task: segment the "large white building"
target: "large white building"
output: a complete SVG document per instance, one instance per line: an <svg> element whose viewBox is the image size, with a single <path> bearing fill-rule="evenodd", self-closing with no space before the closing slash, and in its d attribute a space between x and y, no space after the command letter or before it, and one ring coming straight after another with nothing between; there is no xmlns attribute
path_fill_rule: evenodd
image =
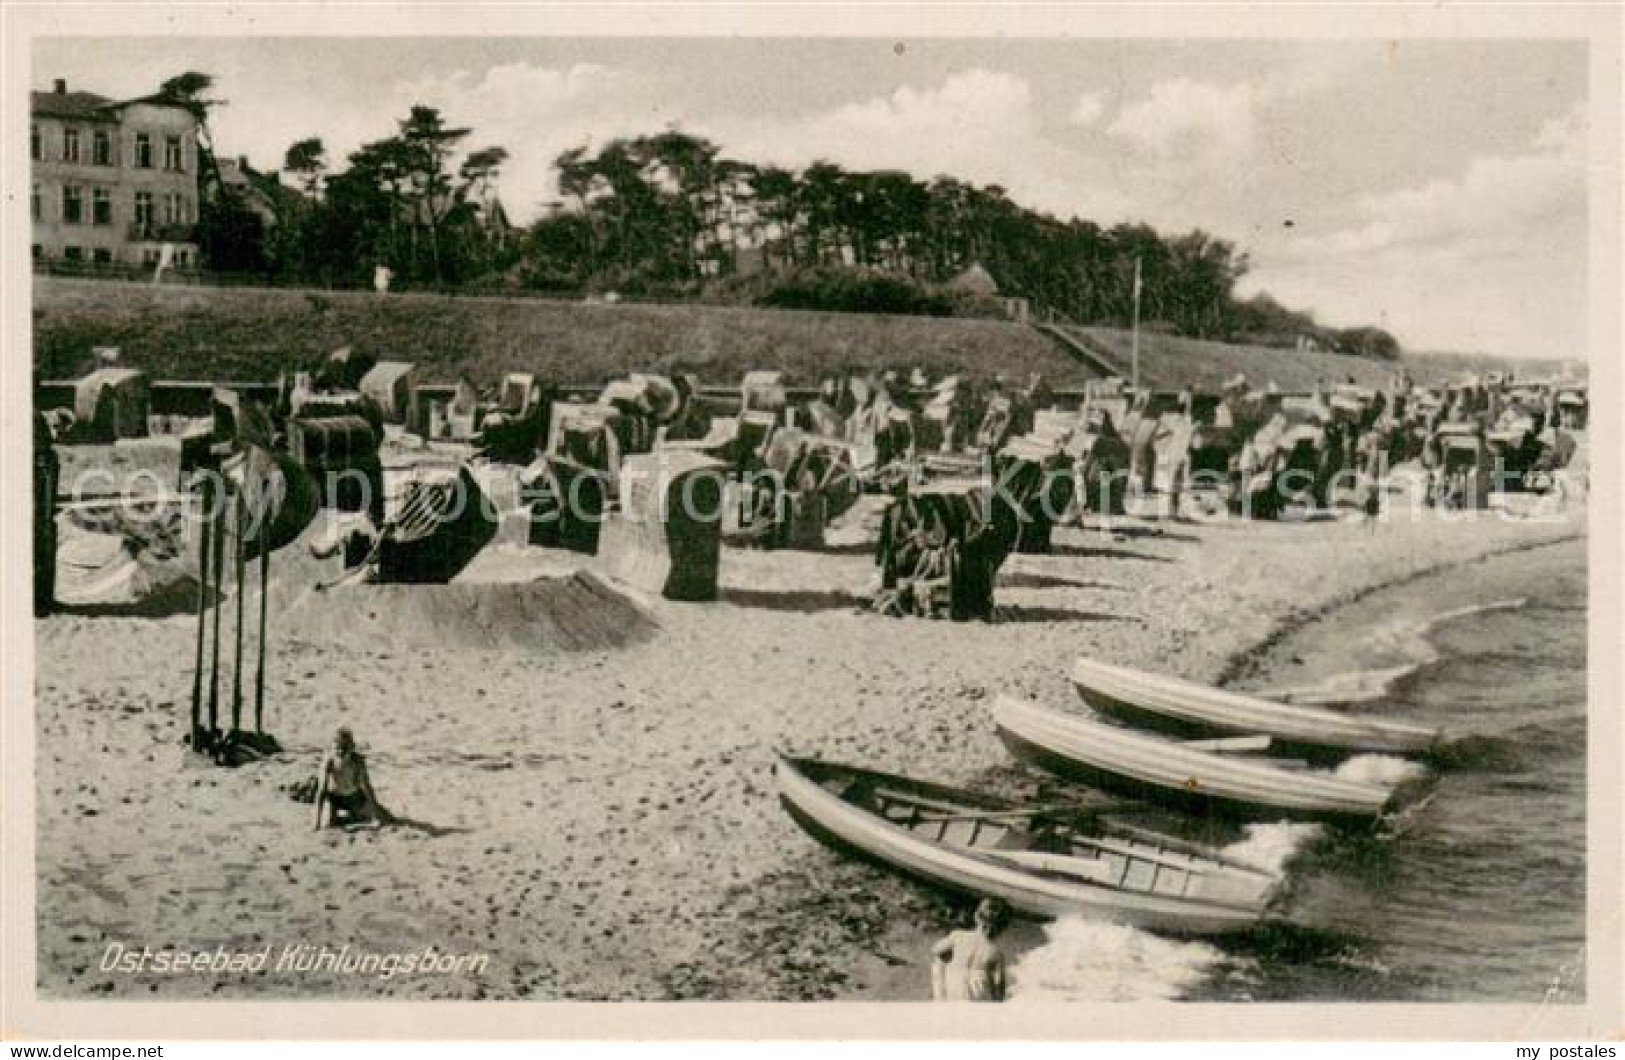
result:
<svg viewBox="0 0 1625 1060"><path fill-rule="evenodd" d="M34 91L31 103L32 215L33 256L48 261L136 265L157 263L167 243L176 266L195 265L197 257L198 164L197 117L187 105L157 97L117 102L90 92L69 91L65 82L57 79L52 91Z"/></svg>

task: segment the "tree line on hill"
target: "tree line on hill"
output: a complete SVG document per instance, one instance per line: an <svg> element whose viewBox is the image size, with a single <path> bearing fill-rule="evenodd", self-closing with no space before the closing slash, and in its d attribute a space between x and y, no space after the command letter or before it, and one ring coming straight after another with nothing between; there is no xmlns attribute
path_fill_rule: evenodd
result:
<svg viewBox="0 0 1625 1060"><path fill-rule="evenodd" d="M1398 357L1399 343L1379 328L1330 329L1262 294L1243 300L1234 290L1250 263L1232 243L1199 230L1167 236L1145 224L1101 225L1074 217L1065 220L1021 206L997 185L976 186L944 174L925 181L896 170L854 171L821 160L799 171L727 158L713 142L675 129L567 150L556 159L558 197L527 229L511 226L496 193L507 151L500 145L466 149L472 129L449 126L436 108L416 104L390 137L363 145L336 166L316 136L289 145L278 173L253 172L204 196L199 238L210 266L298 284L364 286L383 263L401 280L429 287L745 303L795 308L947 315L999 315L1007 309L999 296L1024 298L1035 315L1065 322L1127 327L1133 319L1136 271L1141 281L1140 320L1149 328L1200 338L1319 348L1374 357ZM194 99L209 79L193 74Z"/></svg>

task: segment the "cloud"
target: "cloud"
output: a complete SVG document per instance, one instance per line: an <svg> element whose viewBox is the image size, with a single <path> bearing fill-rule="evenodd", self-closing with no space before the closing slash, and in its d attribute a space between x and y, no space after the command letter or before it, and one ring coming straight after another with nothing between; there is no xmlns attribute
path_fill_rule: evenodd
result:
<svg viewBox="0 0 1625 1060"><path fill-rule="evenodd" d="M1101 93L1087 93L1079 96L1070 113L1068 120L1073 126L1087 127L1095 125L1105 113L1105 103Z"/></svg>
<svg viewBox="0 0 1625 1060"><path fill-rule="evenodd" d="M566 112L595 109L595 102L626 93L632 80L622 72L597 64L584 63L560 70L520 63L495 65L477 76L466 71L397 83L392 94L398 98L427 101L449 112L500 127L536 129L541 123L554 121Z"/></svg>
<svg viewBox="0 0 1625 1060"><path fill-rule="evenodd" d="M1142 98L1123 107L1104 131L1137 155L1149 175L1172 185L1208 179L1203 170L1225 168L1234 179L1237 163L1253 162L1266 133L1265 116L1271 106L1336 89L1346 89L1358 59L1354 54L1311 48L1292 61L1234 84L1217 84L1182 76L1156 82ZM1099 97L1080 99L1079 108L1092 124L1104 109Z"/></svg>
<svg viewBox="0 0 1625 1060"><path fill-rule="evenodd" d="M1511 250L1530 238L1555 229L1572 235L1583 234L1586 214L1585 112L1579 108L1546 124L1526 154L1482 156L1471 161L1461 174L1416 186L1363 196L1355 202L1359 223L1323 236L1307 238L1288 248L1293 257L1366 254L1394 250L1463 244Z"/></svg>
<svg viewBox="0 0 1625 1060"><path fill-rule="evenodd" d="M639 79L623 71L592 63L553 68L520 62L494 66L476 75L467 71L398 82L387 91L394 112L405 113L414 102L438 107L449 125L473 127L463 146L471 149L496 144L510 151L501 179L502 197L518 220L530 219L539 204L558 197L553 159L572 146L601 144L612 137L660 130L664 123L659 106Z"/></svg>
<svg viewBox="0 0 1625 1060"><path fill-rule="evenodd" d="M1124 216L1130 204L1125 194L1081 153L1045 134L1031 84L1019 76L983 69L972 69L946 77L940 84L923 88L904 86L886 95L790 119L767 122L755 117L720 118L700 127L737 156L797 168L821 158L853 169L902 169L923 180L942 173L976 184L999 184L1021 204L1053 212L1094 217Z"/></svg>
<svg viewBox="0 0 1625 1060"><path fill-rule="evenodd" d="M887 96L838 106L832 110L768 124L754 121L733 122L730 132L745 144L782 165L803 165L819 157L830 157L850 166L865 168L915 168L929 175L941 171L956 172L949 163L958 160L969 162L997 141L1030 140L1038 134L1030 84L1016 76L977 69L947 77L939 87L922 89L903 85Z"/></svg>
<svg viewBox="0 0 1625 1060"><path fill-rule="evenodd" d="M1282 238L1275 246L1256 248L1257 271L1245 282L1245 290L1267 289L1290 303L1312 305L1342 324L1382 315L1407 344L1424 348L1473 348L1492 352L1544 356L1575 356L1585 350L1587 219L1586 120L1583 106L1548 122L1523 153L1480 155L1453 176L1358 198L1351 223L1332 231Z"/></svg>

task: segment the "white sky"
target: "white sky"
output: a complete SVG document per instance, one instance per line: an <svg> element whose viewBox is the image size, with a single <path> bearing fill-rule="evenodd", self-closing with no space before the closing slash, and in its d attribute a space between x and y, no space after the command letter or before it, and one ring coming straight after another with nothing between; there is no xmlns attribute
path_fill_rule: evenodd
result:
<svg viewBox="0 0 1625 1060"><path fill-rule="evenodd" d="M799 167L821 157L851 168L895 168L1004 185L1021 204L1105 223L1141 219L1171 233L1197 227L1237 243L1254 261L1242 293L1264 290L1328 323L1385 325L1411 350L1462 350L1542 357L1580 357L1586 352L1586 54L1584 42L1496 41L922 40L693 39L44 39L35 40L32 84L45 89L54 77L113 97L146 93L172 74L194 68L214 75L224 105L213 120L218 148L272 169L291 141L320 135L335 161L364 141L388 136L413 102L438 106L452 123L474 127L468 147L500 144L511 152L500 194L518 220L557 195L550 160L567 147L674 126L712 138L733 158Z"/></svg>

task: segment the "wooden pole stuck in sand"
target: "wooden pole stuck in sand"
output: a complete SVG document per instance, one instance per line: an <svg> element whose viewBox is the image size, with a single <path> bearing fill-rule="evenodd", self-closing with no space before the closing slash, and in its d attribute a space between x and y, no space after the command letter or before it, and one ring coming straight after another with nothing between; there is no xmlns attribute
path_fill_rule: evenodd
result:
<svg viewBox="0 0 1625 1060"><path fill-rule="evenodd" d="M211 644L210 648L209 737L211 743L219 738L219 712L220 621L222 598L222 581L224 565L224 540L226 525L224 497L231 495L229 487L222 478L217 483L218 491L211 491L214 506L210 516L214 523L210 570L211 588L214 594Z"/></svg>
<svg viewBox="0 0 1625 1060"><path fill-rule="evenodd" d="M194 750L209 751L217 764L234 766L278 750L277 742L265 731L266 672L268 668L270 527L256 499L268 495L258 488L252 496L246 480L239 482L223 474L212 475L197 487L204 509L199 547L200 593L197 609L190 744ZM257 558L259 593L253 681L252 729L245 717L245 681L247 665L249 609L245 594L254 580L247 564ZM221 659L223 631L234 639L225 648L231 655L229 718L221 718ZM230 631L222 630L227 585L235 596L235 623Z"/></svg>
<svg viewBox="0 0 1625 1060"><path fill-rule="evenodd" d="M254 709L254 730L257 735L264 735L263 716L265 685L265 659L267 644L268 584L269 551L268 542L262 540L259 555L259 584L260 592L258 626L258 646ZM261 527L262 535L267 531Z"/></svg>
<svg viewBox="0 0 1625 1060"><path fill-rule="evenodd" d="M235 531L234 538L234 576L236 604L235 648L233 662L231 718L231 735L234 739L241 729L242 691L242 663L243 659L245 606L244 595L245 568L244 515L246 503L242 491L236 492L234 508Z"/></svg>
<svg viewBox="0 0 1625 1060"><path fill-rule="evenodd" d="M210 520L212 516L211 479L205 476L201 492L203 517L200 521L199 542L197 622L191 704L189 739L193 751L200 750L203 742L202 716L203 708L203 671L206 659L205 643L211 586L209 572L211 558L212 540Z"/></svg>

